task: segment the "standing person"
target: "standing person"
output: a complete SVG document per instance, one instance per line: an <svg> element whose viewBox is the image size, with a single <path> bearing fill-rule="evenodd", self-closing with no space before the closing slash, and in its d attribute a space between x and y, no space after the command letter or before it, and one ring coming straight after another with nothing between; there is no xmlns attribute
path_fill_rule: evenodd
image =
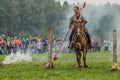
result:
<svg viewBox="0 0 120 80"><path fill-rule="evenodd" d="M69 44L68 48L71 49L71 44L72 38L74 34L75 30L74 31L74 27L76 27L77 23L81 23L84 27L85 30L84 31L88 40L88 44L90 48L91 46L91 39L87 29L85 26L88 22L85 17L81 14L78 6L74 6L74 14L70 19L69 28L72 28L72 26L74 26L72 30L69 38L70 43Z"/></svg>
<svg viewBox="0 0 120 80"><path fill-rule="evenodd" d="M2 53L5 53L3 54L7 53L7 39L3 33L2 37L3 41Z"/></svg>
<svg viewBox="0 0 120 80"><path fill-rule="evenodd" d="M42 41L42 37L39 35L38 34L37 41Z"/></svg>
<svg viewBox="0 0 120 80"><path fill-rule="evenodd" d="M93 52L99 51L98 50L98 40L95 39L97 38L93 38L92 40L92 44Z"/></svg>
<svg viewBox="0 0 120 80"><path fill-rule="evenodd" d="M37 37L37 49L38 53L43 53L43 45L42 38L39 34Z"/></svg>
<svg viewBox="0 0 120 80"><path fill-rule="evenodd" d="M91 41L92 50L94 53L94 45L95 41L94 37Z"/></svg>
<svg viewBox="0 0 120 80"><path fill-rule="evenodd" d="M2 53L3 41L2 37L0 37L0 56Z"/></svg>
<svg viewBox="0 0 120 80"><path fill-rule="evenodd" d="M11 38L11 51L14 53L16 53L16 46L15 45L14 38Z"/></svg>
<svg viewBox="0 0 120 80"><path fill-rule="evenodd" d="M43 43L43 51L46 52L48 51L48 39L46 38L44 38Z"/></svg>
<svg viewBox="0 0 120 80"><path fill-rule="evenodd" d="M102 45L100 39L98 41L98 50L100 53Z"/></svg>
<svg viewBox="0 0 120 80"><path fill-rule="evenodd" d="M14 39L14 45L15 43L14 49L14 53L18 52L17 51L17 36L15 36Z"/></svg>
<svg viewBox="0 0 120 80"><path fill-rule="evenodd" d="M103 43L104 47L104 51L109 51L110 43L111 42L107 39L109 38L105 39Z"/></svg>
<svg viewBox="0 0 120 80"><path fill-rule="evenodd" d="M30 42L29 38L26 38L26 48L28 49L30 46Z"/></svg>
<svg viewBox="0 0 120 80"><path fill-rule="evenodd" d="M10 54L11 52L11 40L9 36L7 39L7 53Z"/></svg>
<svg viewBox="0 0 120 80"><path fill-rule="evenodd" d="M21 49L22 43L21 38L17 38L15 41L15 44L17 48L17 51L20 51Z"/></svg>
<svg viewBox="0 0 120 80"><path fill-rule="evenodd" d="M37 53L37 45L38 41L39 41L37 37L34 37L33 40L33 52L36 53Z"/></svg>
<svg viewBox="0 0 120 80"><path fill-rule="evenodd" d="M38 53L42 53L43 52L42 47L43 49L42 41L38 41L37 43L37 47Z"/></svg>
<svg viewBox="0 0 120 80"><path fill-rule="evenodd" d="M27 47L27 42L24 37L22 40L22 48L25 54Z"/></svg>

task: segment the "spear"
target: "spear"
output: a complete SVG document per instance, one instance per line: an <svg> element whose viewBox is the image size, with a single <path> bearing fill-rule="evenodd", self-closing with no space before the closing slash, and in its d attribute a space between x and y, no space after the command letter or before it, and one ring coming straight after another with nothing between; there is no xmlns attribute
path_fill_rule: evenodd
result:
<svg viewBox="0 0 120 80"><path fill-rule="evenodd" d="M58 59L57 55L61 48L68 35L71 30L71 29L70 27L66 34L63 40L62 41L62 42L59 47L55 54L54 58L53 59L53 60L57 60Z"/></svg>

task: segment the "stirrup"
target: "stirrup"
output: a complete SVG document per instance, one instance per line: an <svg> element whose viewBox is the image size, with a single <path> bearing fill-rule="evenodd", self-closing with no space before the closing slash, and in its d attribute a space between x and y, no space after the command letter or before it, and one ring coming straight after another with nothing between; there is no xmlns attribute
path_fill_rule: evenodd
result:
<svg viewBox="0 0 120 80"><path fill-rule="evenodd" d="M70 47L70 45L68 45L68 50Z"/></svg>
<svg viewBox="0 0 120 80"><path fill-rule="evenodd" d="M69 49L70 49L71 43L69 43L68 48Z"/></svg>
<svg viewBox="0 0 120 80"><path fill-rule="evenodd" d="M92 48L91 44L88 44L89 48Z"/></svg>
<svg viewBox="0 0 120 80"><path fill-rule="evenodd" d="M73 50L73 47L71 46L71 42L68 47L69 50Z"/></svg>

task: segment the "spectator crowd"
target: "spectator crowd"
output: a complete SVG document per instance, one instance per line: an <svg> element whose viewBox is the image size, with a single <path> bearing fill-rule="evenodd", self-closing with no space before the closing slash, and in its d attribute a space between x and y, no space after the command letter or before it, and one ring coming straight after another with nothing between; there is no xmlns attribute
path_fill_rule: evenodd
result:
<svg viewBox="0 0 120 80"><path fill-rule="evenodd" d="M103 41L102 43L100 39L93 39L91 40L92 48L92 52L100 52L102 48L103 51L111 51L112 47L112 41L111 41L108 39L103 40Z"/></svg>
<svg viewBox="0 0 120 80"><path fill-rule="evenodd" d="M20 50L24 52L25 53L28 51L32 53L43 53L48 51L48 39L46 38L43 39L39 34L37 37L23 38L21 38L17 36L13 37L7 37L3 35L3 36L0 37L0 54L10 54L11 52L15 53ZM60 45L59 41L60 43L60 38L56 39L54 37L53 41L55 44L56 40Z"/></svg>
<svg viewBox="0 0 120 80"><path fill-rule="evenodd" d="M21 38L17 36L13 37L6 37L5 35L1 35L3 36L0 36L0 54L10 54L11 52L16 53L18 51L23 51L25 54L26 52L33 53L44 53L48 51L48 38L43 38L39 35L36 37L25 38ZM53 51L57 51L56 50L61 43L62 39L61 37L55 38L53 36L52 41L53 41L52 44L53 45L52 48Z"/></svg>
<svg viewBox="0 0 120 80"><path fill-rule="evenodd" d="M31 53L44 53L48 51L48 38L43 38L39 35L36 37L25 38L21 38L17 36L13 37L6 37L5 35L1 35L3 36L0 36L0 54L10 54L11 52L15 53L20 50L24 52L25 53L29 51ZM105 51L110 51L112 47L111 48L112 41L111 41L107 39L106 38L103 42L103 44L100 39L92 39L91 41L92 47L91 51L94 52L100 52L101 50L101 49ZM57 50L58 46L61 44L62 38L60 37L56 38L58 39L54 38L53 39L53 47L52 45L53 51ZM65 47L64 49L66 50Z"/></svg>

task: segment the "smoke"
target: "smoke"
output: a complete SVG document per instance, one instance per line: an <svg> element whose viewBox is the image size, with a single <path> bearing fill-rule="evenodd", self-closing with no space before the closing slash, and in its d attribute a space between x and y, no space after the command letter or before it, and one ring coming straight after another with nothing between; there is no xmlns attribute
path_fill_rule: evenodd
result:
<svg viewBox="0 0 120 80"><path fill-rule="evenodd" d="M120 32L119 34L120 30L120 26L119 28L120 24L120 15L116 15L114 19L116 26L115 24L115 29L117 29L117 51L119 54L120 50Z"/></svg>
<svg viewBox="0 0 120 80"><path fill-rule="evenodd" d="M104 5L97 5L99 6L93 5L87 4L87 5L82 14L85 16L88 21L88 24L86 26L92 38L94 37L98 39L99 38L103 41L105 38L106 40L106 37L110 39L111 39L112 34L112 30L115 28L118 29L119 27L119 23L120 25L119 21L120 13L119 15L120 11L120 6L116 4L112 4L108 3ZM67 33L69 22L69 20L74 13L73 10L73 5L69 5L67 10L64 13L65 17L66 18L59 22L61 23L60 26L63 30L62 32L62 36L65 35L66 31ZM76 5L80 6L83 4L78 4Z"/></svg>
<svg viewBox="0 0 120 80"><path fill-rule="evenodd" d="M115 30L116 28L118 32L118 36L120 36L119 32L120 30L120 26L119 28L120 24L120 14L118 15L119 14L115 15L114 21L116 25L115 26ZM120 37L118 37L119 38L120 40Z"/></svg>
<svg viewBox="0 0 120 80"><path fill-rule="evenodd" d="M86 8L84 9L82 14L85 16L88 21L88 25L87 23L86 26L91 36L91 38L100 39L102 43L105 39L113 40L112 39L112 31L113 29L117 29L118 35L119 37L120 33L119 35L120 27L119 28L120 24L120 5L116 4L113 4L107 3L103 5L93 5L87 4ZM68 29L69 24L69 20L72 16L74 14L73 9L74 5L68 5L68 7L64 13L65 17L61 22L60 20L60 24L59 28L60 26L62 30L61 32L61 36L63 36L64 37L69 28ZM83 5L81 4L76 4L80 7ZM118 43L120 43L119 39L120 39L118 36ZM67 40L69 39L68 37ZM120 49L120 46L119 47Z"/></svg>
<svg viewBox="0 0 120 80"><path fill-rule="evenodd" d="M12 53L10 55L6 56L2 63L5 64L12 64L20 62L24 62L22 61L27 62L31 62L32 60L32 58L29 53L25 53L27 54L21 52L21 51L17 52L16 54Z"/></svg>

